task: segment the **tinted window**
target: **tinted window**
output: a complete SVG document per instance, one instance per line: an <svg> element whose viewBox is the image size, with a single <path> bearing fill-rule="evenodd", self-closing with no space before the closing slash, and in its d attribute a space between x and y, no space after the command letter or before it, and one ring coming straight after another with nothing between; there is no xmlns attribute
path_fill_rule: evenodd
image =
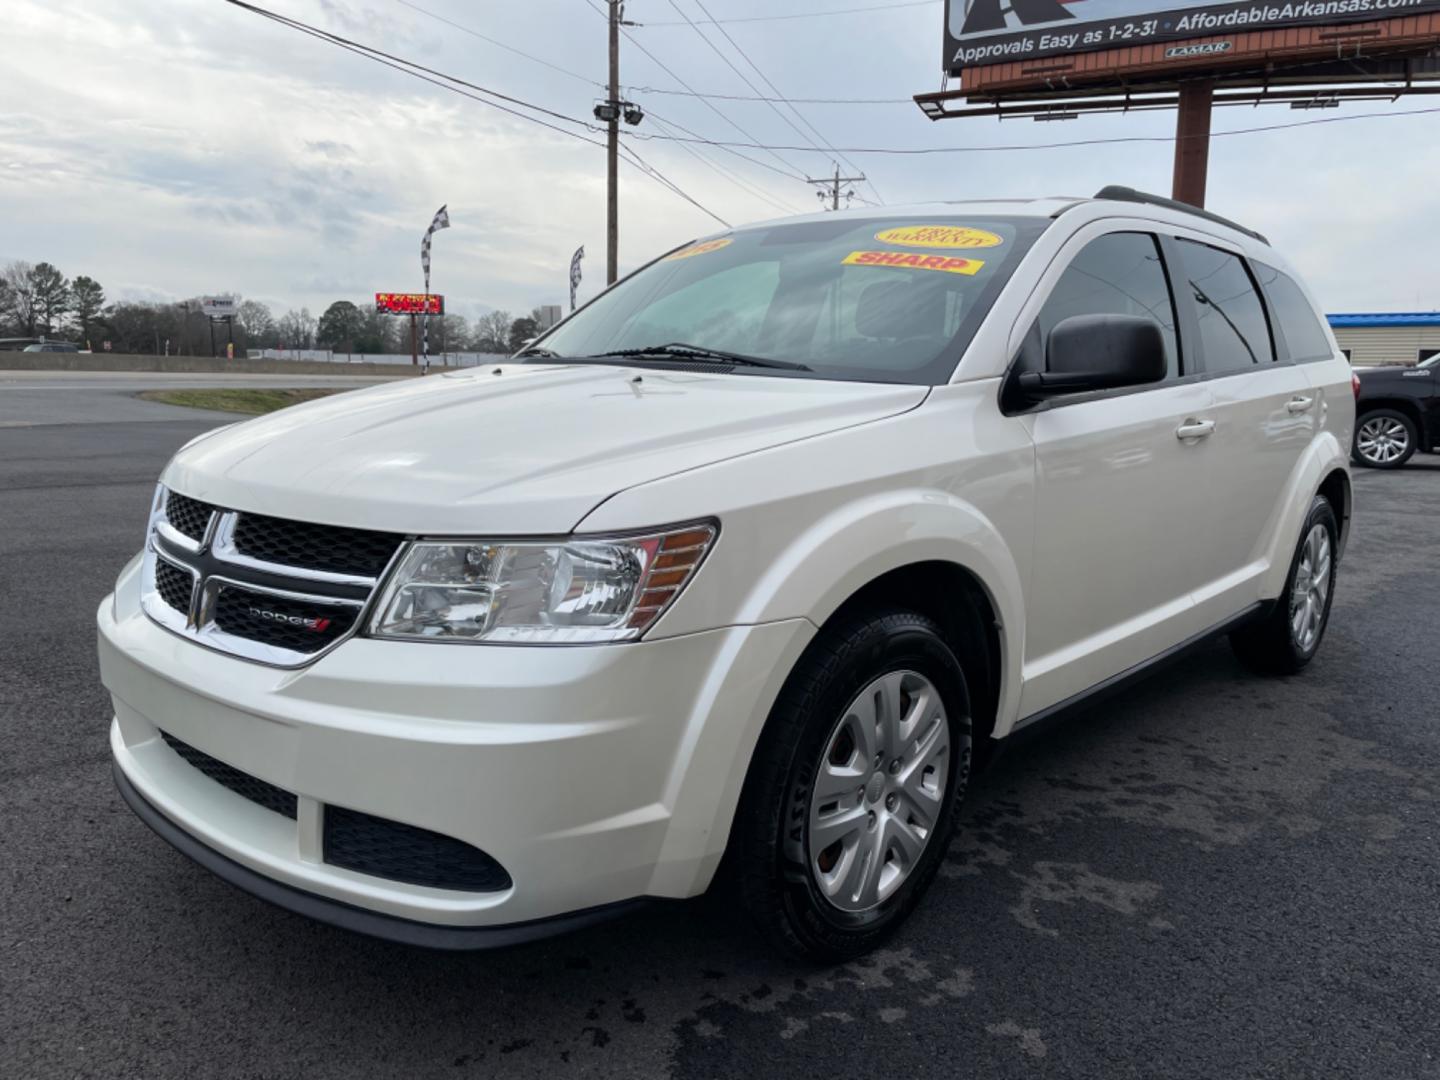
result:
<svg viewBox="0 0 1440 1080"><path fill-rule="evenodd" d="M1099 238L1086 245L1065 270L1037 318L1038 334L1032 334L1021 365L1036 370L1043 368L1043 345L1056 325L1068 317L1089 314L1117 314L1147 317L1159 323L1164 334L1169 374L1178 373L1178 355L1173 301L1156 239L1145 233L1114 233Z"/></svg>
<svg viewBox="0 0 1440 1080"><path fill-rule="evenodd" d="M536 343L549 353L536 361L581 357L681 343L807 366L812 373L739 367L741 374L781 377L815 377L929 384L948 380L968 343L1016 265L1050 220L1039 218L868 218L834 215L826 219L747 228L689 245L652 263L611 288Z"/></svg>
<svg viewBox="0 0 1440 1080"><path fill-rule="evenodd" d="M1254 268L1270 303L1271 313L1286 344L1290 359L1298 362L1327 359L1332 356L1332 346L1310 303L1297 283L1285 273L1261 263L1254 263Z"/></svg>
<svg viewBox="0 0 1440 1080"><path fill-rule="evenodd" d="M1234 255L1210 246L1180 239L1178 245L1183 263L1181 288L1194 302L1199 327L1204 371L1225 372L1249 369L1274 359L1268 323L1262 303L1244 262Z"/></svg>

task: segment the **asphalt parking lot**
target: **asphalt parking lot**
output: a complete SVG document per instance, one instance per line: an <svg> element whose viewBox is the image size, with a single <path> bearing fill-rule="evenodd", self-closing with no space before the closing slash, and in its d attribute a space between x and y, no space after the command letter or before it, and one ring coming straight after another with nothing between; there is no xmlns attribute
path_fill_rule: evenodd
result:
<svg viewBox="0 0 1440 1080"><path fill-rule="evenodd" d="M1422 457L1398 473L1357 472L1357 517L1326 642L1316 663L1300 677L1265 681L1242 672L1222 642L1011 754L975 784L963 833L927 901L887 950L859 964L820 970L771 955L721 902L687 902L560 940L500 953L457 955L412 951L313 924L238 893L171 850L124 807L109 778L109 703L97 680L92 613L118 568L139 547L152 482L176 446L228 417L126 400L115 387L50 389L44 414L0 384L0 993L0 1076L318 1078L470 1076L743 1077L1196 1077L1440 1078L1440 693L1440 457Z"/></svg>

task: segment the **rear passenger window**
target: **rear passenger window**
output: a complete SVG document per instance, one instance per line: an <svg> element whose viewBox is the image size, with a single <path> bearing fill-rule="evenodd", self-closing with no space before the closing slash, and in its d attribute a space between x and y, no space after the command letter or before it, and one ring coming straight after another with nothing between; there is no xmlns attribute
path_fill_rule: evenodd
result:
<svg viewBox="0 0 1440 1080"><path fill-rule="evenodd" d="M1165 341L1168 372L1173 378L1178 372L1178 353L1173 299L1156 239L1147 233L1114 233L1095 239L1085 246L1066 269L1042 308L1037 321L1038 334L1031 333L1021 364L1027 370L1044 370L1044 344L1057 323L1075 315L1114 314L1148 317L1160 324Z"/></svg>
<svg viewBox="0 0 1440 1080"><path fill-rule="evenodd" d="M1262 263L1253 263L1254 268L1269 301L1272 315L1284 340L1291 361L1300 362L1329 359L1333 356L1331 344L1310 303L1297 283L1285 273Z"/></svg>
<svg viewBox="0 0 1440 1080"><path fill-rule="evenodd" d="M1199 326L1203 369L1210 373L1247 370L1275 359L1265 311L1250 274L1243 261L1235 255L1207 245L1182 239L1177 241L1182 261L1180 288L1193 301Z"/></svg>

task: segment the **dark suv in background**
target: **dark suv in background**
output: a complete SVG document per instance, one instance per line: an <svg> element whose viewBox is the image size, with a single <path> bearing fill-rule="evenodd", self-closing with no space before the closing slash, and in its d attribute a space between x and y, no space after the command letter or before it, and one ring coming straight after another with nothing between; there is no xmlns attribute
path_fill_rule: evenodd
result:
<svg viewBox="0 0 1440 1080"><path fill-rule="evenodd" d="M1440 378L1440 353L1413 367L1405 366L1358 368L1354 371L1360 382L1352 455L1357 464L1374 468L1397 468L1406 463L1416 451L1440 452L1440 394L1436 391Z"/></svg>

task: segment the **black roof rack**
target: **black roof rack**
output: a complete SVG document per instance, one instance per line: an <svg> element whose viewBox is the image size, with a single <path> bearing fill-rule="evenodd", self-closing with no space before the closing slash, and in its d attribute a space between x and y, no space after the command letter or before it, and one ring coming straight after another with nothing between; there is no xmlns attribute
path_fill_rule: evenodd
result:
<svg viewBox="0 0 1440 1080"><path fill-rule="evenodd" d="M1200 217L1215 223L1234 229L1269 246L1269 240L1262 234L1239 224L1222 216L1181 201L1140 191L1120 185L1108 185L1097 192L1094 198L1154 205Z"/></svg>

